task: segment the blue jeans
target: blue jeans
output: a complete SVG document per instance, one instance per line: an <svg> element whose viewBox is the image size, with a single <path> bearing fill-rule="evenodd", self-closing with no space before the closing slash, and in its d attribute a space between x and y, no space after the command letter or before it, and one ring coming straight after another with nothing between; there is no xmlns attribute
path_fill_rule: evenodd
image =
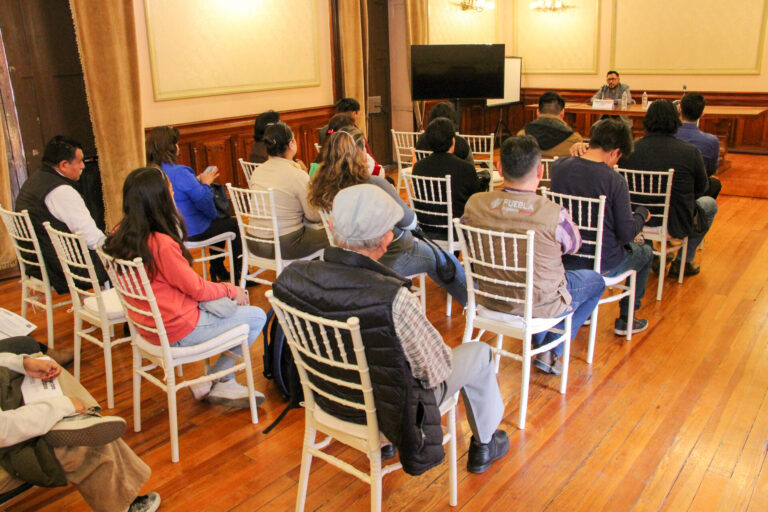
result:
<svg viewBox="0 0 768 512"><path fill-rule="evenodd" d="M170 345L176 347L183 347L192 346L203 343L220 334L241 324L249 324L249 346L253 344L260 334L267 317L263 310L254 306L238 306L234 314L226 318L222 318L203 310L200 311L200 316L196 327L185 337ZM210 369L210 374L233 367L237 360L222 354ZM230 350L234 353L241 355L240 346ZM231 375L224 379L230 379Z"/></svg>
<svg viewBox="0 0 768 512"><path fill-rule="evenodd" d="M449 293L464 308L467 303L466 279L463 266L452 254L447 253L454 263L456 270L455 278L450 284L441 280L437 274L435 255L432 249L427 243L414 239L411 249L400 254L390 268L403 276L408 276L420 273L426 272L430 278Z"/></svg>
<svg viewBox="0 0 768 512"><path fill-rule="evenodd" d="M653 246L631 242L625 248L624 258L617 266L610 270L602 274L607 277L615 277L629 270L637 270L636 281L634 310L640 309L641 304L641 299L644 297L646 284L650 273L653 256ZM626 297L620 300L620 317L626 320L628 317L629 299Z"/></svg>
<svg viewBox="0 0 768 512"><path fill-rule="evenodd" d="M570 307L573 313L571 330L572 340L576 335L579 329L591 314L599 301L605 289L605 283L601 275L591 270L573 270L565 272L567 283L567 290L572 296ZM532 341L533 347L539 347L548 343L557 338L559 334L549 331L533 334ZM562 343L552 349L552 353L558 358L563 354L564 349ZM555 329L564 329L564 321L556 325Z"/></svg>
<svg viewBox="0 0 768 512"><path fill-rule="evenodd" d="M701 237L697 238L689 237L688 240L687 253L686 258L687 262L692 262L694 258L698 245L702 242L704 235L707 233L711 226L718 209L717 202L711 197L707 196L703 196L695 200L697 204L703 211L704 213L706 227L704 232ZM678 251L676 259L680 259L682 251Z"/></svg>

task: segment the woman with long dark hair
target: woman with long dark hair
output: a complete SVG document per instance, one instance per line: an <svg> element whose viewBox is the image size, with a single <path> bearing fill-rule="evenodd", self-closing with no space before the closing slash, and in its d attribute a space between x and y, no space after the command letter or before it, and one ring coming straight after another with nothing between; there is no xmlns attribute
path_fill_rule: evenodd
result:
<svg viewBox="0 0 768 512"><path fill-rule="evenodd" d="M214 192L212 186L219 174L218 170L214 168L197 176L192 168L178 164L179 148L178 144L180 136L177 128L170 126L160 126L152 129L147 137L146 146L147 165L159 167L167 175L173 186L175 203L188 228L190 241L202 241L226 232L234 233L235 237L232 244L234 275L240 276L242 248L238 225L236 219L230 216L219 216L214 200ZM210 261L210 270L212 281L227 281L231 278L221 258ZM215 245L224 248L224 241Z"/></svg>
<svg viewBox="0 0 768 512"><path fill-rule="evenodd" d="M330 245L325 232L319 224L320 218L318 212L307 202L307 190L309 179L308 174L294 165L293 159L297 151L297 146L291 129L282 121L266 127L264 138L269 157L251 176L249 185L252 190L266 191L271 187L275 193L275 208L280 239L281 256L286 259L300 259ZM251 252L265 258L274 257L274 248L272 244L258 243L248 239L248 247ZM306 226L314 222L319 229Z"/></svg>
<svg viewBox="0 0 768 512"><path fill-rule="evenodd" d="M266 319L264 312L259 308L250 305L248 296L244 290L227 282L215 283L203 280L191 267L191 257L183 243L187 235L185 223L174 204L173 191L165 174L155 167L134 169L126 179L123 189L123 218L114 232L107 238L103 248L104 252L116 258L125 259L141 258L147 270L169 342L175 347L193 346L204 342L242 323L249 325L249 344L253 343L259 335ZM210 402L237 407L248 408L248 388L237 383L231 374L213 385L206 383L191 388L197 399L205 398ZM237 304L234 313L224 319L214 313L217 303L203 304L224 298L234 300ZM222 354L210 369L210 374L232 367L237 361ZM142 333L149 343L159 344L159 340L148 333ZM264 401L264 396L257 392L257 403Z"/></svg>
<svg viewBox="0 0 768 512"><path fill-rule="evenodd" d="M404 215L393 231L394 237L386 252L379 261L400 274L406 276L425 272L437 283L455 298L462 306L466 305L467 297L465 276L462 265L450 254L457 271L454 278L449 284L440 278L436 270L436 256L428 244L413 237L411 231L417 227L416 214L401 199L392 185L383 178L370 175L366 167L364 135L357 127L349 127L335 132L329 137L324 161L320 166L310 183L308 197L310 204L319 209L331 210L335 196L340 190L355 185L366 183L377 186L389 194L402 207Z"/></svg>

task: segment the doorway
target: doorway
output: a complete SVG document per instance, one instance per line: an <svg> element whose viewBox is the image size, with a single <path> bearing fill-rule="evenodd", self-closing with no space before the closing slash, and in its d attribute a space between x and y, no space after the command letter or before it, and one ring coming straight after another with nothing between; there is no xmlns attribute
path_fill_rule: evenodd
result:
<svg viewBox="0 0 768 512"><path fill-rule="evenodd" d="M367 0L368 18L368 79L366 111L368 115L367 128L369 141L377 161L383 165L392 163L391 108L390 81L390 65L388 15L388 0Z"/></svg>

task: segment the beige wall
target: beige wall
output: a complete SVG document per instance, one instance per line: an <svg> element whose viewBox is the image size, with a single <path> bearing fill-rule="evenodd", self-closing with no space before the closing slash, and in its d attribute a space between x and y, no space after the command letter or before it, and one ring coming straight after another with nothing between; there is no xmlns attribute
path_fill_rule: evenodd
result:
<svg viewBox="0 0 768 512"><path fill-rule="evenodd" d="M633 91L682 89L684 83L689 90L712 91L768 91L768 35L765 29L766 0L745 0L741 2L723 2L719 0L633 0L619 6L619 25L627 27L627 23L642 21L642 27L633 24L629 41L622 32L617 38L617 62L632 63L649 71L641 73L622 72L622 81L631 84ZM496 0L494 9L480 13L464 12L452 0L430 0L430 42L435 43L495 42L489 35L495 26L495 40L507 44L507 54L521 56L524 64L523 87L596 89L604 83L604 76L611 67L612 40L614 21L614 2L624 0L565 0L574 7L562 13L531 13L528 0ZM717 68L707 74L677 74L674 69L685 60ZM760 73L728 73L727 66L743 65L759 60ZM632 38L646 37L645 44L633 43ZM680 58L685 50L692 52L689 59ZM516 7L522 11L515 17Z"/></svg>
<svg viewBox="0 0 768 512"><path fill-rule="evenodd" d="M134 0L139 59L142 109L145 126L154 126L223 118L259 113L267 109L286 110L333 104L333 92L331 62L329 0L317 0L317 33L320 86L292 88L159 101L154 99L144 6L144 0ZM291 34L287 33L280 39L263 37L255 43L272 55L281 55L281 48L291 44ZM242 54L221 55L230 64L259 66L250 55L252 48L244 48ZM281 2L262 2L263 17L285 17L286 12L278 10ZM224 9L235 0L217 0L210 5ZM164 35L172 39L174 33L170 32ZM194 62L194 56L184 57ZM270 13L268 9L275 9L276 13Z"/></svg>

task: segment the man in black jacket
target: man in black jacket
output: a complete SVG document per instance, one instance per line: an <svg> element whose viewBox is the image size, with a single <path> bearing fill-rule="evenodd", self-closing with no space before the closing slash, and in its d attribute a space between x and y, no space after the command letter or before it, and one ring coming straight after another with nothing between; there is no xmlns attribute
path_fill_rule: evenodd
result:
<svg viewBox="0 0 768 512"><path fill-rule="evenodd" d="M472 434L467 466L469 472L481 473L507 452L509 445L507 434L498 428L505 411L497 383L490 347L483 343L467 343L450 350L421 310L419 302L408 289L411 282L377 262L393 239L392 228L403 215L402 208L377 186L364 184L343 189L334 200L331 223L337 247L326 249L322 261L295 261L283 271L273 285L274 294L280 300L311 314L337 320L345 320L353 315L359 318L375 397L379 428L399 450L404 469L411 474L419 474L439 463L444 456L437 406L458 391L462 393ZM337 406L317 395L318 404L332 414L344 416Z"/></svg>
<svg viewBox="0 0 768 512"><path fill-rule="evenodd" d="M713 198L706 195L709 185L709 180L700 151L693 144L674 138L681 124L677 110L669 100L656 100L651 104L643 121L647 134L635 143L634 152L619 164L622 167L641 170L664 171L670 168L674 169L668 224L668 231L671 236L678 238L688 237L687 260L685 264L685 275L694 275L700 273L700 265L693 263L697 247L712 224L717 210L717 204ZM670 275L677 275L681 264L679 251L677 256L670 268Z"/></svg>
<svg viewBox="0 0 768 512"><path fill-rule="evenodd" d="M487 185L483 186L473 165L457 157L454 153L456 142L453 122L446 118L435 118L426 128L424 136L433 153L425 158L415 163L412 175L439 178L443 178L449 174L451 178L452 212L453 218L459 218L463 215L466 202L472 194L487 190ZM447 218L443 216L433 216L426 214L419 214L419 223L424 231L438 238L445 239L447 235L446 229L436 229L434 225L445 224ZM431 211L435 211L432 205L417 203L415 207L421 209Z"/></svg>

